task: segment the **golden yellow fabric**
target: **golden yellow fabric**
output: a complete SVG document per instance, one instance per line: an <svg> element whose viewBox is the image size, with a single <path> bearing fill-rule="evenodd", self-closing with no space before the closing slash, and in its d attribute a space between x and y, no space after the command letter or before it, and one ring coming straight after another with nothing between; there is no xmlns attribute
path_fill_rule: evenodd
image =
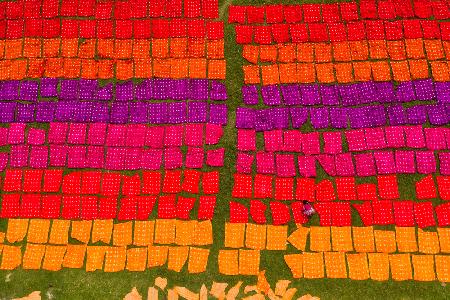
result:
<svg viewBox="0 0 450 300"><path fill-rule="evenodd" d="M246 248L262 250L265 249L266 245L266 225L248 223L246 227L246 229L245 244Z"/></svg>
<svg viewBox="0 0 450 300"><path fill-rule="evenodd" d="M246 223L225 223L225 239L224 243L225 247L230 248L243 248L244 246L244 242Z"/></svg>
<svg viewBox="0 0 450 300"><path fill-rule="evenodd" d="M25 238L28 229L29 219L8 219L8 223L7 227L6 238L9 243L13 243L21 241Z"/></svg>
<svg viewBox="0 0 450 300"><path fill-rule="evenodd" d="M260 251L258 250L248 250L240 249L239 252L239 274L244 275L256 275L259 273L260 257Z"/></svg>
<svg viewBox="0 0 450 300"><path fill-rule="evenodd" d="M321 252L314 253L312 252L304 252L303 255L303 274L304 278L312 279L323 278L324 278L325 274L324 273L324 266L323 253Z"/></svg>
<svg viewBox="0 0 450 300"><path fill-rule="evenodd" d="M212 245L213 243L213 235L212 224L211 220L206 220L204 221L199 221L196 226L195 229L194 237L194 241L193 245L200 246Z"/></svg>
<svg viewBox="0 0 450 300"><path fill-rule="evenodd" d="M3 245L2 258L2 263L1 261L0 269L5 270L12 270L16 268L21 265L22 261L22 256L21 247L19 246L15 246Z"/></svg>
<svg viewBox="0 0 450 300"><path fill-rule="evenodd" d="M67 246L63 246L47 245L46 247L45 254L42 266L42 269L52 271L57 271L61 270L62 263L66 252Z"/></svg>
<svg viewBox="0 0 450 300"><path fill-rule="evenodd" d="M93 243L102 242L108 245L111 241L111 237L113 228L113 220L111 219L105 220L95 219L93 223L91 238L91 242Z"/></svg>
<svg viewBox="0 0 450 300"><path fill-rule="evenodd" d="M384 230L374 230L374 234L376 247L377 252L388 253L396 252L396 244L395 233L394 231Z"/></svg>
<svg viewBox="0 0 450 300"><path fill-rule="evenodd" d="M138 248L133 248L127 249L127 256L126 269L129 271L143 271L146 269L147 263L147 255L148 251L147 247L142 247Z"/></svg>
<svg viewBox="0 0 450 300"><path fill-rule="evenodd" d="M353 280L365 280L369 279L369 271L367 259L367 254L365 253L359 253L353 254L347 253L347 261L349 273L349 278Z"/></svg>
<svg viewBox="0 0 450 300"><path fill-rule="evenodd" d="M418 249L416 237L416 228L414 227L396 227L396 239L397 247L399 252L417 252Z"/></svg>
<svg viewBox="0 0 450 300"><path fill-rule="evenodd" d="M168 256L168 269L177 272L181 272L181 271L185 264L187 260L189 253L189 247L185 246L177 246L173 247L169 247Z"/></svg>
<svg viewBox="0 0 450 300"><path fill-rule="evenodd" d="M196 227L198 222L195 220L176 220L176 229L175 244L184 246L193 244L195 232Z"/></svg>
<svg viewBox="0 0 450 300"><path fill-rule="evenodd" d="M353 251L352 232L352 230L350 226L341 227L337 227L333 226L332 228L331 226L331 235L332 245L333 251L346 252Z"/></svg>
<svg viewBox="0 0 450 300"><path fill-rule="evenodd" d="M92 225L92 221L88 221L84 220L85 221L72 221L71 236L73 238L85 244L89 242L90 238Z"/></svg>
<svg viewBox="0 0 450 300"><path fill-rule="evenodd" d="M48 241L48 236L50 225L50 220L46 219L32 219L29 221L29 225L27 238L27 242L32 243L37 243L41 244L49 242Z"/></svg>
<svg viewBox="0 0 450 300"><path fill-rule="evenodd" d="M68 241L69 232L70 226L70 220L66 220L54 219L52 222L50 233L49 242L51 244L63 245L67 245Z"/></svg>
<svg viewBox="0 0 450 300"><path fill-rule="evenodd" d="M418 236L419 252L427 254L436 254L440 252L439 240L437 232L433 232L423 231L423 230L419 228L418 231Z"/></svg>
<svg viewBox="0 0 450 300"><path fill-rule="evenodd" d="M222 274L229 275L235 275L239 274L239 254L238 250L219 250L218 259L219 272Z"/></svg>
<svg viewBox="0 0 450 300"><path fill-rule="evenodd" d="M84 259L86 254L86 245L82 245L69 244L67 247L66 253L64 257L63 263L63 267L68 268L82 268L84 263ZM103 259L102 262L103 264Z"/></svg>
<svg viewBox="0 0 450 300"><path fill-rule="evenodd" d="M301 251L304 251L306 247L306 244L309 233L309 227L298 226L298 227L295 231L290 234L288 238L288 242L294 246L296 248Z"/></svg>
<svg viewBox="0 0 450 300"><path fill-rule="evenodd" d="M32 269L37 270L41 268L42 260L45 253L45 245L39 244L34 244L28 243L27 242L25 251L23 255L22 268L25 269Z"/></svg>
<svg viewBox="0 0 450 300"><path fill-rule="evenodd" d="M389 257L392 279L396 281L401 281L408 280L412 279L412 275L411 260L409 252L408 254L390 254Z"/></svg>
<svg viewBox="0 0 450 300"><path fill-rule="evenodd" d="M303 254L298 253L300 254L292 254L284 255L284 259L288 267L290 268L293 278L302 278L303 276Z"/></svg>
<svg viewBox="0 0 450 300"><path fill-rule="evenodd" d="M86 254L87 252L86 266L86 270L87 272L91 272L97 270L102 270L104 262L106 250L106 249L110 247L104 246L89 246L88 245Z"/></svg>
<svg viewBox="0 0 450 300"><path fill-rule="evenodd" d="M373 280L380 281L385 281L389 279L389 257L387 253L368 253L369 265L370 278Z"/></svg>
<svg viewBox="0 0 450 300"><path fill-rule="evenodd" d="M450 282L450 256L446 255L435 255L435 259L436 273L437 277L440 282Z"/></svg>
<svg viewBox="0 0 450 300"><path fill-rule="evenodd" d="M437 278L436 277L434 265L434 256L432 255L412 255L412 260L414 276L414 280L421 281L433 281Z"/></svg>
<svg viewBox="0 0 450 300"><path fill-rule="evenodd" d="M188 268L188 272L191 273L201 273L206 271L206 267L207 267L210 250L208 249L201 248L195 247L190 247L189 253Z"/></svg>
<svg viewBox="0 0 450 300"><path fill-rule="evenodd" d="M155 267L162 266L167 262L168 250L168 246L150 246L152 245L148 246L148 267L150 268Z"/></svg>
<svg viewBox="0 0 450 300"><path fill-rule="evenodd" d="M105 260L104 271L107 272L116 272L124 270L126 262L126 247L107 247L105 255Z"/></svg>
<svg viewBox="0 0 450 300"><path fill-rule="evenodd" d="M369 227L352 227L354 248L356 252L374 252L375 250L375 242L374 238L373 227L371 226L367 226Z"/></svg>
<svg viewBox="0 0 450 300"><path fill-rule="evenodd" d="M173 244L175 241L175 220L173 219L157 219L155 222L155 232L154 243L159 244Z"/></svg>
<svg viewBox="0 0 450 300"><path fill-rule="evenodd" d="M283 226L279 225L275 226L276 225L267 225L267 239L266 244L267 242L266 249L269 250L286 250L287 246L288 227L287 225Z"/></svg>
<svg viewBox="0 0 450 300"><path fill-rule="evenodd" d="M440 248L440 252L443 253L450 253L450 228L448 228L438 227L437 229L439 240Z"/></svg>
<svg viewBox="0 0 450 300"><path fill-rule="evenodd" d="M320 252L331 251L330 232L330 227L320 226L311 226L310 229L310 250Z"/></svg>
<svg viewBox="0 0 450 300"><path fill-rule="evenodd" d="M137 246L147 246L153 244L154 228L155 221L135 221L134 226L134 233L133 244Z"/></svg>
<svg viewBox="0 0 450 300"><path fill-rule="evenodd" d="M113 233L113 245L116 246L127 246L131 244L132 244L133 228L133 223L134 222L130 221L128 222L118 223L114 224Z"/></svg>

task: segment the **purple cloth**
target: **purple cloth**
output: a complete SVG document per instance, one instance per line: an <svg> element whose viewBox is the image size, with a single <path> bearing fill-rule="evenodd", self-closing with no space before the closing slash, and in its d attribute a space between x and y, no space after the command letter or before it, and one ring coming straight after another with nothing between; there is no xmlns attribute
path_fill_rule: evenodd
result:
<svg viewBox="0 0 450 300"><path fill-rule="evenodd" d="M301 107L293 107L289 109L293 129L294 128L301 128L306 122L308 118L308 112L307 108Z"/></svg>
<svg viewBox="0 0 450 300"><path fill-rule="evenodd" d="M256 110L255 113L255 130L258 131L265 131L272 130L273 128L273 124L271 118L270 109L262 109L260 110Z"/></svg>
<svg viewBox="0 0 450 300"><path fill-rule="evenodd" d="M414 91L413 84L410 80L405 82L401 82L397 87L396 94L396 98L397 102L410 102L415 100L416 99Z"/></svg>
<svg viewBox="0 0 450 300"><path fill-rule="evenodd" d="M392 82L377 82L375 85L377 91L378 97L380 103L392 103L396 99L395 96L394 87Z"/></svg>
<svg viewBox="0 0 450 300"><path fill-rule="evenodd" d="M110 122L116 124L126 124L128 121L129 114L128 107L128 103L124 102L113 102L110 109Z"/></svg>
<svg viewBox="0 0 450 300"><path fill-rule="evenodd" d="M3 81L1 87L2 93L2 97L0 100L17 100L19 95L19 81Z"/></svg>
<svg viewBox="0 0 450 300"><path fill-rule="evenodd" d="M120 83L116 83L115 89L116 87L115 96L116 94L115 100L120 101L132 101L134 98L134 86L132 81L125 81L127 82Z"/></svg>
<svg viewBox="0 0 450 300"><path fill-rule="evenodd" d="M34 117L35 109L35 104L28 104L18 103L17 105L16 112L17 110L16 117L16 121L19 122L34 122L35 120L35 115Z"/></svg>
<svg viewBox="0 0 450 300"><path fill-rule="evenodd" d="M173 102L168 104L168 123L173 124L178 124L186 122L187 110L187 106L185 102Z"/></svg>
<svg viewBox="0 0 450 300"><path fill-rule="evenodd" d="M37 81L24 81L21 83L20 90L20 99L26 101L35 101L38 99L38 95L39 85Z"/></svg>
<svg viewBox="0 0 450 300"><path fill-rule="evenodd" d="M315 105L320 104L321 99L320 99L318 86L314 84L315 85L300 85L300 89L302 97L302 104L307 105Z"/></svg>
<svg viewBox="0 0 450 300"><path fill-rule="evenodd" d="M450 82L436 82L435 85L436 98L439 104L440 103L450 103Z"/></svg>
<svg viewBox="0 0 450 300"><path fill-rule="evenodd" d="M54 102L38 102L36 106L36 122L53 122L54 120L55 113L56 107L56 103Z"/></svg>
<svg viewBox="0 0 450 300"><path fill-rule="evenodd" d="M236 111L236 127L241 129L254 129L255 125L255 112L254 110L250 108L238 107Z"/></svg>
<svg viewBox="0 0 450 300"><path fill-rule="evenodd" d="M148 122L152 124L160 124L167 123L168 117L168 103L150 103L148 107Z"/></svg>
<svg viewBox="0 0 450 300"><path fill-rule="evenodd" d="M414 83L414 87L417 100L422 101L431 100L436 98L435 90L434 87L432 79L422 79L420 80L415 80Z"/></svg>
<svg viewBox="0 0 450 300"><path fill-rule="evenodd" d="M194 100L208 100L208 80L204 79L193 79L191 80L190 81L190 86L189 90L190 94L189 95L189 99Z"/></svg>
<svg viewBox="0 0 450 300"><path fill-rule="evenodd" d="M113 84L111 83L109 83L102 87L98 86L95 95L95 99L101 101L111 101L113 98Z"/></svg>
<svg viewBox="0 0 450 300"><path fill-rule="evenodd" d="M338 88L339 93L341 100L341 104L344 106L351 106L360 104L358 101L359 99L357 87L353 84L349 85L345 85L339 85Z"/></svg>
<svg viewBox="0 0 450 300"><path fill-rule="evenodd" d="M227 100L228 96L227 97L227 92L225 84L222 83L214 80L212 80L211 83L210 95L210 99L216 101L220 101Z"/></svg>
<svg viewBox="0 0 450 300"><path fill-rule="evenodd" d="M210 104L210 107L209 122L215 124L222 125L226 125L227 123L227 105L225 104Z"/></svg>
<svg viewBox="0 0 450 300"><path fill-rule="evenodd" d="M40 84L40 96L45 98L48 97L57 97L58 95L57 89L58 85L58 79L54 78L42 78Z"/></svg>
<svg viewBox="0 0 450 300"><path fill-rule="evenodd" d="M270 106L279 105L281 104L281 100L280 91L278 87L278 85L267 85L269 86L264 86L261 88L261 92L264 104Z"/></svg>
<svg viewBox="0 0 450 300"><path fill-rule="evenodd" d="M79 91L79 81L70 79L71 80L61 80L61 84L59 96L59 99L65 101L75 101L79 99L78 95Z"/></svg>
<svg viewBox="0 0 450 300"><path fill-rule="evenodd" d="M177 100L186 100L188 97L188 91L189 81L186 79L182 79L180 80L173 80L172 83L173 81L172 99Z"/></svg>
<svg viewBox="0 0 450 300"><path fill-rule="evenodd" d="M148 112L147 103L143 102L133 102L129 104L130 118L130 123L147 123L148 121Z"/></svg>
<svg viewBox="0 0 450 300"><path fill-rule="evenodd" d="M207 112L208 106L207 102L203 101L194 101L188 103L187 113L188 115L186 120L190 123L197 123L206 122L207 118Z"/></svg>
<svg viewBox="0 0 450 300"><path fill-rule="evenodd" d="M73 120L73 108L71 102L63 101L59 101L57 104L55 115L55 121L62 122L69 122Z"/></svg>
<svg viewBox="0 0 450 300"><path fill-rule="evenodd" d="M271 108L270 110L270 114L274 128L275 129L285 129L289 127L289 109L287 108Z"/></svg>
<svg viewBox="0 0 450 300"><path fill-rule="evenodd" d="M310 108L310 119L312 126L316 129L323 129L328 127L329 125L329 114L328 107L322 107L318 108Z"/></svg>
<svg viewBox="0 0 450 300"><path fill-rule="evenodd" d="M110 122L110 116L108 107L108 103L102 102L94 102L92 106L92 110L96 112L91 114L91 122L106 123Z"/></svg>
<svg viewBox="0 0 450 300"><path fill-rule="evenodd" d="M153 81L150 79L146 79L140 83L135 85L135 96L136 100L140 101L145 100L149 100L153 98Z"/></svg>
<svg viewBox="0 0 450 300"><path fill-rule="evenodd" d="M340 101L338 91L335 85L321 85L320 88L320 93L323 105L339 105Z"/></svg>
<svg viewBox="0 0 450 300"><path fill-rule="evenodd" d="M329 113L330 111L330 119L332 128L343 129L348 127L347 112L347 108L337 107L331 107Z"/></svg>
<svg viewBox="0 0 450 300"><path fill-rule="evenodd" d="M430 124L437 126L448 124L449 119L448 114L446 108L442 105L428 105L427 108L428 117Z"/></svg>
<svg viewBox="0 0 450 300"><path fill-rule="evenodd" d="M290 84L291 85L283 85L281 86L281 90L284 102L287 106L300 105L302 102L299 86Z"/></svg>
<svg viewBox="0 0 450 300"><path fill-rule="evenodd" d="M97 88L97 81L95 80L80 79L79 84L79 89L80 87L79 94L79 98L82 100L91 100L95 99L95 92Z"/></svg>
<svg viewBox="0 0 450 300"><path fill-rule="evenodd" d="M256 85L247 85L242 87L242 91L243 103L247 105L254 105L258 104L259 100L258 89Z"/></svg>
<svg viewBox="0 0 450 300"><path fill-rule="evenodd" d="M382 105L375 105L371 106L367 106L366 109L366 115L369 121L369 124L371 124L371 127L376 127L385 126L386 124L386 114L385 107Z"/></svg>
<svg viewBox="0 0 450 300"><path fill-rule="evenodd" d="M414 125L425 124L427 121L427 114L426 107L422 105L417 105L406 109L406 112L408 124Z"/></svg>
<svg viewBox="0 0 450 300"><path fill-rule="evenodd" d="M387 110L389 121L390 126L404 125L407 123L405 110L404 110L403 106L399 104L400 105L395 105L389 106L388 105Z"/></svg>

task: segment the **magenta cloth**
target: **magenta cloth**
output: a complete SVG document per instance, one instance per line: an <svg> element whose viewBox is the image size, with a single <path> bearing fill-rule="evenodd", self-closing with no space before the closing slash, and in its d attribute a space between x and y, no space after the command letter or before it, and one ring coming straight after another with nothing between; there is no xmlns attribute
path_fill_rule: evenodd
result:
<svg viewBox="0 0 450 300"><path fill-rule="evenodd" d="M247 174L251 173L254 159L254 155L242 152L238 152L237 154L236 163L236 171L239 173L247 173Z"/></svg>

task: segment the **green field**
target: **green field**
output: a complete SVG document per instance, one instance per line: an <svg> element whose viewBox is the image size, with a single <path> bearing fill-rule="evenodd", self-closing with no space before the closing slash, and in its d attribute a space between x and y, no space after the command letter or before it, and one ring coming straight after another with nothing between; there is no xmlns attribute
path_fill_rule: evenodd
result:
<svg viewBox="0 0 450 300"><path fill-rule="evenodd" d="M184 286L194 291L198 291L204 282L209 289L212 282L227 282L231 286L240 280L244 281L244 285L252 285L256 283L256 277L234 276L223 276L218 273L217 260L218 250L223 247L224 225L228 218L228 203L231 199L232 180L235 168L236 149L235 110L241 103L241 94L240 89L243 83L241 47L235 44L234 28L225 22L225 54L227 61L227 78L229 122L219 146L226 147L225 166L220 169L221 191L218 197L213 227L214 239L207 272L199 275L189 275L185 269L180 273L175 273L164 268L147 270L143 272L132 272L106 273L99 271L88 273L83 270L64 269L58 272L21 270L10 271L0 271L0 299L8 299L24 296L36 290L41 291L44 299L122 299L135 285L145 299L148 287L153 285L154 279L158 276L169 278L169 287L175 285ZM347 279L326 279L314 280L298 279L289 286L298 288L297 297L308 293L325 299L450 299L450 287L438 282L427 283L411 281L403 282L377 282L369 280L360 282ZM267 278L272 285L279 279L291 279L291 274L283 259L284 251L261 251L261 269L266 271ZM413 179L417 180L417 176L399 176L401 196L405 199L412 199L414 192ZM260 4L279 3L279 1L243 0L219 2L222 21L227 21L227 8L229 4ZM0 220L0 231L6 230L6 220ZM292 246L288 246L287 254L296 252ZM317 216L311 224L318 224ZM304 130L311 130L310 126L306 125ZM322 173L320 180L328 176ZM304 2L285 1L291 3L302 3ZM375 180L370 178L363 181ZM258 143L263 142L259 138Z"/></svg>

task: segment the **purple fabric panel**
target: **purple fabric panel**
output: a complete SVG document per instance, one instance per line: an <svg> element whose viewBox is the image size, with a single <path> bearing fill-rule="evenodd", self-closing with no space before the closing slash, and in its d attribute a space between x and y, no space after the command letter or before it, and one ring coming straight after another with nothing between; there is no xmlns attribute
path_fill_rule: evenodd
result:
<svg viewBox="0 0 450 300"><path fill-rule="evenodd" d="M255 112L253 109L241 107L238 107L236 111L236 126L237 128L248 129L254 129L255 125Z"/></svg>
<svg viewBox="0 0 450 300"><path fill-rule="evenodd" d="M222 82L217 82L219 81L212 80L211 83L210 95L210 99L216 101L222 101L228 99L226 87Z"/></svg>
<svg viewBox="0 0 450 300"><path fill-rule="evenodd" d="M322 107L318 108L310 108L310 119L312 126L316 129L323 129L328 127L329 125L329 108L327 107Z"/></svg>
<svg viewBox="0 0 450 300"><path fill-rule="evenodd" d="M265 131L272 130L273 128L273 124L271 118L270 109L262 109L260 110L256 110L255 115L255 130L258 131Z"/></svg>
<svg viewBox="0 0 450 300"><path fill-rule="evenodd" d="M339 94L336 85L321 85L320 88L320 93L323 106L324 105L339 105L340 103Z"/></svg>
<svg viewBox="0 0 450 300"><path fill-rule="evenodd" d="M300 85L300 88L302 100L302 104L307 105L316 105L321 103L321 99L319 95L319 90L317 85L313 84L314 85Z"/></svg>
<svg viewBox="0 0 450 300"><path fill-rule="evenodd" d="M132 101L134 98L134 87L133 82L129 81L128 81L121 83L117 83L115 87L115 100L118 101Z"/></svg>
<svg viewBox="0 0 450 300"><path fill-rule="evenodd" d="M259 100L258 89L256 85L247 85L242 87L242 93L243 103L247 105L254 105L258 104Z"/></svg>
<svg viewBox="0 0 450 300"><path fill-rule="evenodd" d="M80 90L79 91L79 98L82 100L91 100L95 99L95 92L97 88L97 80L80 79L79 86Z"/></svg>
<svg viewBox="0 0 450 300"><path fill-rule="evenodd" d="M270 106L276 105L280 105L281 104L281 100L280 91L278 87L278 85L267 85L269 86L264 86L261 88L261 92L264 104Z"/></svg>
<svg viewBox="0 0 450 300"><path fill-rule="evenodd" d="M281 90L283 98L285 105L291 106L296 105L300 105L302 102L299 86L290 84L291 85L283 85L281 86Z"/></svg>
<svg viewBox="0 0 450 300"><path fill-rule="evenodd" d="M398 84L396 92L396 100L399 102L410 102L416 100L416 97L414 91L413 82L411 81L405 81L407 82L402 82Z"/></svg>

